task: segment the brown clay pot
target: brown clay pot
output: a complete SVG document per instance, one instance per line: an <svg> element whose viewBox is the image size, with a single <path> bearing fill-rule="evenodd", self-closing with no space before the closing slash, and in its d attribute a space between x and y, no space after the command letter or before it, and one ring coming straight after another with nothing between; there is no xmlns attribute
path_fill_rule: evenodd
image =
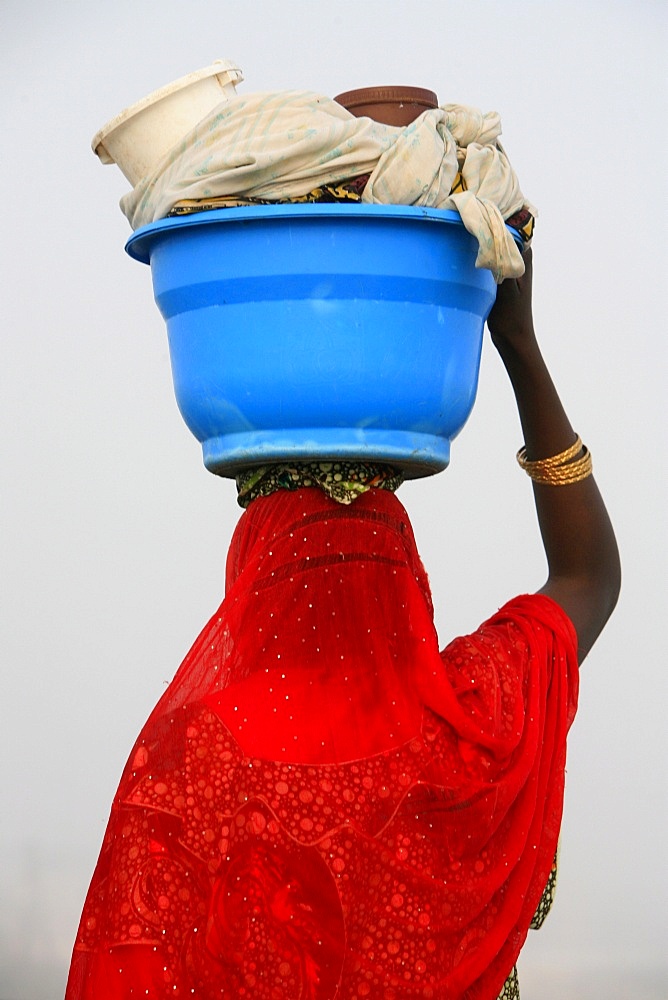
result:
<svg viewBox="0 0 668 1000"><path fill-rule="evenodd" d="M436 93L424 88L392 86L393 87L377 87L357 89L339 94L333 99L357 117L369 117L378 122L394 126L404 126L409 124L425 111L438 107L438 99Z"/></svg>

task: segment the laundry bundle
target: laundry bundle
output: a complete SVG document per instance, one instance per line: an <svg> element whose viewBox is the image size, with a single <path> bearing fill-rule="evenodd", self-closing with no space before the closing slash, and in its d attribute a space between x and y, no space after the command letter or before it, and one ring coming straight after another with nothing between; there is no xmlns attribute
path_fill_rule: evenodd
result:
<svg viewBox="0 0 668 1000"><path fill-rule="evenodd" d="M301 200L313 189L362 179L359 200L366 204L397 204L456 210L479 246L476 266L491 270L497 282L524 273L522 254L506 223L519 228L524 244L530 240L536 209L524 198L516 175L499 140L501 125L499 114L452 103L426 111L406 127L389 126L365 117L358 118L332 99L308 90L238 95L216 107L160 159L151 172L121 199L121 207L134 229L181 211L199 211L232 205Z"/></svg>

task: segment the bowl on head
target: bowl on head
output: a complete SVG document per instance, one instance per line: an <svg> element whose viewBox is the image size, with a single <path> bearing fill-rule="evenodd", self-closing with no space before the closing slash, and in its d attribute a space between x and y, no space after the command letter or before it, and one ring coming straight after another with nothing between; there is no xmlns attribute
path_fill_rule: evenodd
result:
<svg viewBox="0 0 668 1000"><path fill-rule="evenodd" d="M150 264L156 301L166 321L176 399L186 424L201 443L208 470L231 477L244 467L272 462L342 459L393 463L412 478L438 473L448 465L451 442L470 414L475 399L484 323L497 293L492 273L475 267L478 246L456 212L407 206L319 203L221 209L162 220L135 231L126 248L131 257Z"/></svg>

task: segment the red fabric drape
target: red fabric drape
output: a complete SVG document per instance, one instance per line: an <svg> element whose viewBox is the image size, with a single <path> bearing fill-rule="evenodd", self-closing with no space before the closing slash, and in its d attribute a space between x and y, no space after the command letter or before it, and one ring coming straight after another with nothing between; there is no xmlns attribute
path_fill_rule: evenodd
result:
<svg viewBox="0 0 668 1000"><path fill-rule="evenodd" d="M575 712L577 696L576 640L572 626L558 606L543 596L524 596L511 601L475 633L438 650L427 580L404 508L393 494L375 489L344 508L313 488L256 499L239 521L228 556L226 598L194 645L142 731L122 777L79 927L66 1000L142 997L253 998L257 1000L401 1000L405 998L495 1000L519 953L554 858L561 817L567 732Z"/></svg>

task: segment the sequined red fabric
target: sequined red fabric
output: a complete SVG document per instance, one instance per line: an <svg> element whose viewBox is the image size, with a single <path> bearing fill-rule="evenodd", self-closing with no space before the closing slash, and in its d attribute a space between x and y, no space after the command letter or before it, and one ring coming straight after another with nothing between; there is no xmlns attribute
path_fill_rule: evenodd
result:
<svg viewBox="0 0 668 1000"><path fill-rule="evenodd" d="M122 777L79 927L66 1000L101 1000L133 997L278 1000L495 1000L512 970L552 867L561 817L567 732L575 712L577 695L576 640L570 623L556 604L541 596L515 598L471 636L458 638L439 654L428 585L404 508L391 492L371 491L344 508L314 488L258 498L242 516L229 552L225 601L201 634L143 729Z"/></svg>

